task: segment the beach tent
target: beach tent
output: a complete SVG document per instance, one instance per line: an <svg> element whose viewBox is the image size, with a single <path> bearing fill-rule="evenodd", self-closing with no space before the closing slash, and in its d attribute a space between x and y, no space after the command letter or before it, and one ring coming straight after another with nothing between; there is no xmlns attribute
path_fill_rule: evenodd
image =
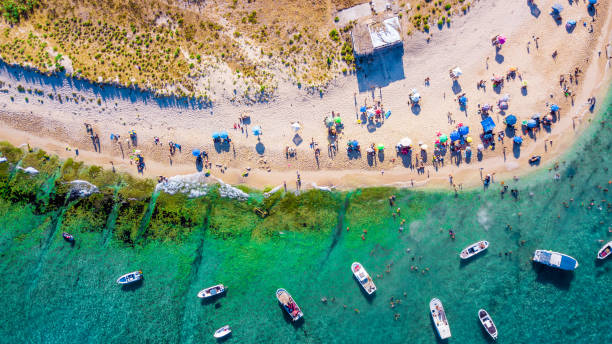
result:
<svg viewBox="0 0 612 344"><path fill-rule="evenodd" d="M451 141L456 141L460 139L461 137L461 136L458 131L454 131L450 133L450 137Z"/></svg>
<svg viewBox="0 0 612 344"><path fill-rule="evenodd" d="M537 124L536 120L532 119L531 119L527 121L527 126L530 128L534 128L538 125Z"/></svg>
<svg viewBox="0 0 612 344"><path fill-rule="evenodd" d="M228 134L227 131L221 131L219 134L221 138L226 139L230 136Z"/></svg>
<svg viewBox="0 0 612 344"><path fill-rule="evenodd" d="M402 147L410 147L412 143L412 140L410 138L406 137L404 138L403 138L399 141L398 145Z"/></svg>
<svg viewBox="0 0 612 344"><path fill-rule="evenodd" d="M297 122L294 122L291 126L293 130L297 132L298 131L301 129L301 125Z"/></svg>
<svg viewBox="0 0 612 344"><path fill-rule="evenodd" d="M520 136L514 136L513 141L517 144L521 144L523 141L522 137Z"/></svg>
<svg viewBox="0 0 612 344"><path fill-rule="evenodd" d="M201 152L199 149L193 149L192 151L192 155L195 156L195 157L200 156Z"/></svg>
<svg viewBox="0 0 612 344"><path fill-rule="evenodd" d="M485 133L488 132L492 131L495 127L495 124L492 118L490 117L488 117L481 121L481 124Z"/></svg>
<svg viewBox="0 0 612 344"><path fill-rule="evenodd" d="M505 123L510 126L512 126L517 123L517 118L513 115L508 115L505 119Z"/></svg>
<svg viewBox="0 0 612 344"><path fill-rule="evenodd" d="M469 132L469 127L467 126L460 126L458 130L460 135L463 136L467 135Z"/></svg>
<svg viewBox="0 0 612 344"><path fill-rule="evenodd" d="M215 139L219 139L221 136L219 132L215 132L212 134L212 138Z"/></svg>
<svg viewBox="0 0 612 344"><path fill-rule="evenodd" d="M557 13L557 14L561 12L562 12L563 8L563 6L561 4L557 3L553 4L552 7L553 13Z"/></svg>
<svg viewBox="0 0 612 344"><path fill-rule="evenodd" d="M260 126L257 126L253 127L252 131L255 136L260 136L262 134L262 130Z"/></svg>
<svg viewBox="0 0 612 344"><path fill-rule="evenodd" d="M552 104L550 108L551 111L555 112L559 110L561 108L558 105L554 104Z"/></svg>
<svg viewBox="0 0 612 344"><path fill-rule="evenodd" d="M448 139L449 138L445 135L441 135L439 138L439 141L442 143L446 142Z"/></svg>

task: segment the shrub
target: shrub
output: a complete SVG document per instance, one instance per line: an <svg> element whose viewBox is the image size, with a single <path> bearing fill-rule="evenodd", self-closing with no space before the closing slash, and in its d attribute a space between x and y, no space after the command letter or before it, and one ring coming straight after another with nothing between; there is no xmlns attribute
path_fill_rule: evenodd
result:
<svg viewBox="0 0 612 344"><path fill-rule="evenodd" d="M338 31L336 29L332 29L329 34L329 36L332 40L337 42L340 39Z"/></svg>

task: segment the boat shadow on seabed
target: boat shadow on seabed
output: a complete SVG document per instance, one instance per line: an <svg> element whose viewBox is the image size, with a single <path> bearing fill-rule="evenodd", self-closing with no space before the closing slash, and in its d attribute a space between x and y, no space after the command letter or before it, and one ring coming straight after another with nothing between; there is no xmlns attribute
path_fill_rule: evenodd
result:
<svg viewBox="0 0 612 344"><path fill-rule="evenodd" d="M372 303L376 296L376 292L375 292L372 294L368 294L361 285L359 281L355 278L353 278L354 281L357 285L361 293L369 304L373 304Z"/></svg>
<svg viewBox="0 0 612 344"><path fill-rule="evenodd" d="M467 259L460 259L459 264L460 262L460 269L462 269L473 262L480 259L480 258L485 256L488 255L488 250L483 251L483 252L471 257Z"/></svg>
<svg viewBox="0 0 612 344"><path fill-rule="evenodd" d="M574 272L562 270L550 267L538 263L532 262L533 268L537 275L536 281L543 284L551 284L560 289L569 290L571 285L571 282L574 278Z"/></svg>
<svg viewBox="0 0 612 344"><path fill-rule="evenodd" d="M121 289L124 291L135 291L143 286L144 282L144 278L137 281L133 282L129 284L122 285Z"/></svg>

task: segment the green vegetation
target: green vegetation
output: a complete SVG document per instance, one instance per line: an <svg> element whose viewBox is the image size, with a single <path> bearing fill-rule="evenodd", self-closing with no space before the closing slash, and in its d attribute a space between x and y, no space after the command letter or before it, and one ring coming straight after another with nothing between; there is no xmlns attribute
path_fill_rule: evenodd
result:
<svg viewBox="0 0 612 344"><path fill-rule="evenodd" d="M0 12L5 19L10 23L15 24L32 12L36 8L40 5L38 0L2 0L0 4Z"/></svg>

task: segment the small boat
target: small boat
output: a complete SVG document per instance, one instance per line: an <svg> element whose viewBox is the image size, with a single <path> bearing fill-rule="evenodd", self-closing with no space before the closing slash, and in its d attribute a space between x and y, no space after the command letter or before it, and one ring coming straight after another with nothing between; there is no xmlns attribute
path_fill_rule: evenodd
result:
<svg viewBox="0 0 612 344"><path fill-rule="evenodd" d="M357 279L364 290L369 295L373 294L377 289L370 276L360 263L354 262L351 266L351 270L355 278Z"/></svg>
<svg viewBox="0 0 612 344"><path fill-rule="evenodd" d="M207 298L215 296L223 293L227 290L226 289L223 284L219 284L208 288L206 288L200 291L197 295L200 298Z"/></svg>
<svg viewBox="0 0 612 344"><path fill-rule="evenodd" d="M229 325L226 325L220 328L215 331L213 337L219 339L225 337L231 334L232 331Z"/></svg>
<svg viewBox="0 0 612 344"><path fill-rule="evenodd" d="M461 251L460 255L461 259L467 259L472 257L485 251L489 246L489 245L488 241L483 240L473 244L467 247L463 250Z"/></svg>
<svg viewBox="0 0 612 344"><path fill-rule="evenodd" d="M294 322L298 320L303 317L303 313L299 307L295 302L291 296L285 289L279 288L276 292L276 297L279 303L285 310L290 316Z"/></svg>
<svg viewBox="0 0 612 344"><path fill-rule="evenodd" d="M494 323L489 315L484 309L480 309L478 313L478 316L482 325L493 340L496 340L498 335L497 329Z"/></svg>
<svg viewBox="0 0 612 344"><path fill-rule="evenodd" d="M439 335L440 339L446 339L451 337L451 333L447 318L442 304L440 300L434 297L430 302L430 308L432 319Z"/></svg>
<svg viewBox="0 0 612 344"><path fill-rule="evenodd" d="M120 284L124 284L122 285L133 283L142 280L143 276L142 271L137 271L133 272L123 275L117 279L117 283Z"/></svg>
<svg viewBox="0 0 612 344"><path fill-rule="evenodd" d="M556 252L545 250L536 250L534 254L533 261L552 267L568 271L572 271L576 269L579 265L576 259L568 255Z"/></svg>
<svg viewBox="0 0 612 344"><path fill-rule="evenodd" d="M64 239L65 240L69 242L74 242L74 237L70 234L66 232L64 232L63 231L62 236Z"/></svg>
<svg viewBox="0 0 612 344"><path fill-rule="evenodd" d="M611 241L607 243L599 250L597 258L600 259L604 259L608 257L612 252L612 241Z"/></svg>

